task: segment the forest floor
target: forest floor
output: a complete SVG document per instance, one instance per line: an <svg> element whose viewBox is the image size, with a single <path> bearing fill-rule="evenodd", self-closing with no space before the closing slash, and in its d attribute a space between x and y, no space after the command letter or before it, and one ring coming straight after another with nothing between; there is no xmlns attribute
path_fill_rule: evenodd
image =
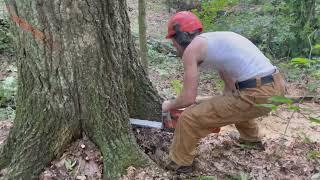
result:
<svg viewBox="0 0 320 180"><path fill-rule="evenodd" d="M197 156L194 164L195 170L192 174L184 175L178 175L173 172L164 170L160 167L155 165L143 168L129 167L122 180L145 179L256 179L310 179L312 176L317 179L316 175L320 170L320 126L311 123L305 116L310 113L293 113L283 107L267 116L258 118L266 136L263 140L265 150L259 150L252 147L238 144L237 139L239 135L233 125L223 127L219 134L212 134L201 140L197 149ZM59 179L102 179L102 157L96 146L85 137L71 144L62 156L52 162L50 166L46 168L39 178L44 180ZM182 68L178 59L171 58L169 62L150 59L149 75L151 80L161 96L165 98L176 96L172 84L172 80L182 80ZM154 129L140 129L134 129L138 144L156 163L161 165L167 155L174 134ZM170 16L164 4L165 0L158 1L150 0L147 4L147 10L148 36L164 42L167 20ZM198 95L220 95L221 83L214 74L202 73ZM10 56L0 54L0 82L9 77L16 77L16 72L11 68L14 63ZM12 126L13 117L8 114L0 118L0 147L6 138ZM294 96L303 96L307 90L304 81L288 82L288 94ZM138 0L128 0L128 8L133 32L137 34L137 6ZM313 115L320 116L320 104L311 102L300 105L313 110ZM286 135L284 133L289 121L290 121Z"/></svg>

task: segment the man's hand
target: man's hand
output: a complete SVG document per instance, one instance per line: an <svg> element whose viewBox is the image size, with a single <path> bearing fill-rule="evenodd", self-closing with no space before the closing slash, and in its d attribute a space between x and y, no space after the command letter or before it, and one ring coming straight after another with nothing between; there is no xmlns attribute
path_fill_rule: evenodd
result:
<svg viewBox="0 0 320 180"><path fill-rule="evenodd" d="M169 111L171 107L171 103L173 103L169 100L167 100L163 102L162 105L162 112L168 112Z"/></svg>

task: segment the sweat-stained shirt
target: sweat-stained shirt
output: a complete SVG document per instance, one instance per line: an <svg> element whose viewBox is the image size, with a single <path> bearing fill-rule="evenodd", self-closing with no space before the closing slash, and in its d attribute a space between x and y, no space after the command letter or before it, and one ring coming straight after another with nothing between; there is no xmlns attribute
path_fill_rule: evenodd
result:
<svg viewBox="0 0 320 180"><path fill-rule="evenodd" d="M255 77L261 77L272 74L275 71L276 67L272 65L269 59L250 41L246 38L240 35L233 32L210 32L208 33L204 33L198 36L206 39L208 44L207 49L206 55L203 62L201 63L200 67L206 69L215 69L232 79L233 82L246 80L251 79Z"/></svg>

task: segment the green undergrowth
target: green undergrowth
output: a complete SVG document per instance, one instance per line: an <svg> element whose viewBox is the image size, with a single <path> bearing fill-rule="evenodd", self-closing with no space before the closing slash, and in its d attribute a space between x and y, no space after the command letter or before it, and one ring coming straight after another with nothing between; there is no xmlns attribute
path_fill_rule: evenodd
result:
<svg viewBox="0 0 320 180"><path fill-rule="evenodd" d="M9 107L5 108L0 108L0 121L6 120L10 120L12 121L15 117L15 109L11 108L12 107Z"/></svg>
<svg viewBox="0 0 320 180"><path fill-rule="evenodd" d="M310 51L310 40L312 44L316 44L320 42L320 33L319 29L320 25L320 2L291 0L282 1L276 0L267 1L255 0L246 0L242 1L238 0L210 0L208 1L203 1L201 10L196 9L194 11L200 18L204 25L206 31L232 31L243 35L249 39L254 43L271 59L280 60L287 60L291 57L296 57L302 55L306 56Z"/></svg>
<svg viewBox="0 0 320 180"><path fill-rule="evenodd" d="M12 53L13 51L13 37L10 31L10 27L9 23L7 19L1 19L0 17L0 54L5 53Z"/></svg>
<svg viewBox="0 0 320 180"><path fill-rule="evenodd" d="M305 94L318 94L320 86L320 57L318 58L294 58L289 62L283 62L278 64L278 66L285 75L288 82L295 82L303 84L306 88L306 90Z"/></svg>
<svg viewBox="0 0 320 180"><path fill-rule="evenodd" d="M15 96L17 88L17 84L16 79L15 77L10 76L1 81L0 84L0 121L3 120L13 120L15 116Z"/></svg>
<svg viewBox="0 0 320 180"><path fill-rule="evenodd" d="M302 66L286 62L277 64L283 71L285 71L287 76L290 81L295 81L301 79L302 76L308 76L315 80L320 80L320 58L313 59L317 61L310 63L310 65L306 66Z"/></svg>

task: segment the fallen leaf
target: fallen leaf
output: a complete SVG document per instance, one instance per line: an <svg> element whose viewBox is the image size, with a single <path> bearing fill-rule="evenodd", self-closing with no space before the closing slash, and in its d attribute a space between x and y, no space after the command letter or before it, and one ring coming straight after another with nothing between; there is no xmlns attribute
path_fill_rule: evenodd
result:
<svg viewBox="0 0 320 180"><path fill-rule="evenodd" d="M135 175L136 170L135 167L131 166L127 168L127 177L130 179L134 177Z"/></svg>
<svg viewBox="0 0 320 180"><path fill-rule="evenodd" d="M87 179L86 176L80 175L82 176L76 176L76 180L86 180Z"/></svg>

